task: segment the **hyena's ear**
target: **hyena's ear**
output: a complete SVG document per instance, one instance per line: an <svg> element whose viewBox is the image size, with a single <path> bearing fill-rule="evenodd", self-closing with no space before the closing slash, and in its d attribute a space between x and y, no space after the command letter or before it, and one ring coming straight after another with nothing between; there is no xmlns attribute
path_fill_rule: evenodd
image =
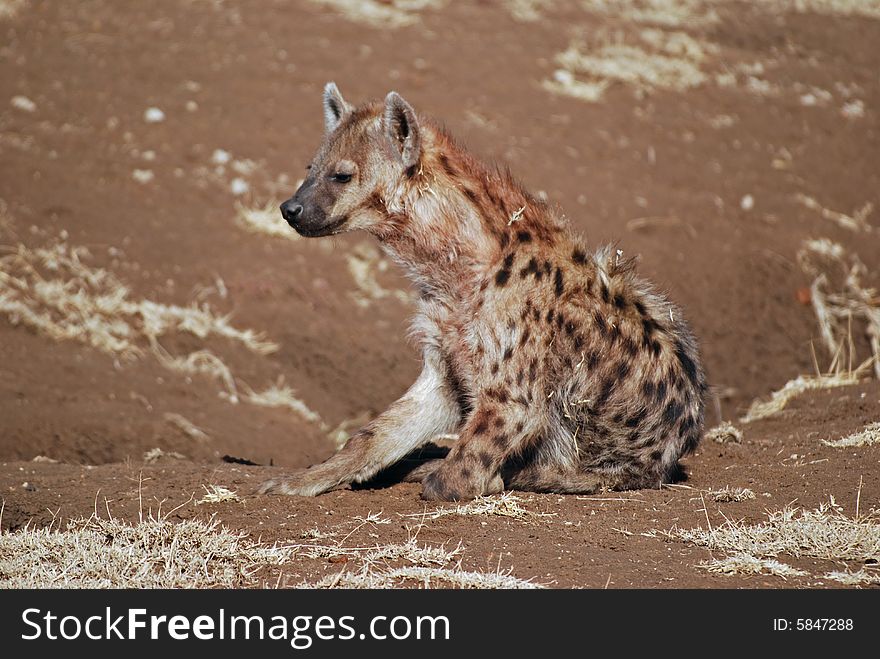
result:
<svg viewBox="0 0 880 659"><path fill-rule="evenodd" d="M420 131L416 115L411 106L396 92L390 92L385 98L385 132L405 168L409 169L415 166L419 161L421 144L420 139Z"/></svg>
<svg viewBox="0 0 880 659"><path fill-rule="evenodd" d="M325 128L327 133L331 133L347 114L351 112L352 107L345 101L334 82L328 82L324 89L323 98L323 103L325 123Z"/></svg>

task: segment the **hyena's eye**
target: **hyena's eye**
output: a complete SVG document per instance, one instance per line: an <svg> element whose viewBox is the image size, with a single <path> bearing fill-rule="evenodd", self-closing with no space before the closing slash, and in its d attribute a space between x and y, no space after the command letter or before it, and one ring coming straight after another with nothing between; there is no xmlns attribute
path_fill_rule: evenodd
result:
<svg viewBox="0 0 880 659"><path fill-rule="evenodd" d="M331 179L335 182L342 183L346 183L350 182L352 178L352 174L348 173L338 172L331 176Z"/></svg>

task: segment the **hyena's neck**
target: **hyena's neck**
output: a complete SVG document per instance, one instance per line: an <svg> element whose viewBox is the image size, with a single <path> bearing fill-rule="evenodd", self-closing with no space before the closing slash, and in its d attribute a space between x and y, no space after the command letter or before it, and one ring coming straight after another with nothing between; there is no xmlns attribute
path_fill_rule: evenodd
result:
<svg viewBox="0 0 880 659"><path fill-rule="evenodd" d="M466 152L441 130L427 123L423 124L423 143L420 167L408 181L383 195L389 219L376 232L387 252L400 263L423 292L458 297L468 292L469 282L476 286L512 243L541 242L553 245L565 227L565 221L543 202L531 196L506 173L486 166Z"/></svg>

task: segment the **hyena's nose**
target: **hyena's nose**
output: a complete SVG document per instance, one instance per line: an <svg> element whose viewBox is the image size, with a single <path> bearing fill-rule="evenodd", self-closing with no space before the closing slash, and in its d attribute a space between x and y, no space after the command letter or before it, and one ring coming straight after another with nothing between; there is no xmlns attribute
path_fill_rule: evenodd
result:
<svg viewBox="0 0 880 659"><path fill-rule="evenodd" d="M295 221L299 218L303 211L303 206L300 204L295 202L291 199L284 202L280 207L282 217L292 226Z"/></svg>

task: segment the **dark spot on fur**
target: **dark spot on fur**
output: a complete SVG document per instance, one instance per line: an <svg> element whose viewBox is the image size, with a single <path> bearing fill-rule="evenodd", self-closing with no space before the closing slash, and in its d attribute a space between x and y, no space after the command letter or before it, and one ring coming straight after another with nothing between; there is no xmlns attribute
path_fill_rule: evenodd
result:
<svg viewBox="0 0 880 659"><path fill-rule="evenodd" d="M506 284L509 279L510 275L510 269L501 269L496 273L495 282L497 287L502 287Z"/></svg>
<svg viewBox="0 0 880 659"><path fill-rule="evenodd" d="M508 438L504 433L496 435L492 439L492 441L499 449L504 450L507 448L508 442Z"/></svg>
<svg viewBox="0 0 880 659"><path fill-rule="evenodd" d="M665 380L661 380L657 382L655 390L655 399L659 404L665 401L667 393L667 384Z"/></svg>
<svg viewBox="0 0 880 659"><path fill-rule="evenodd" d="M505 390L498 387L494 387L486 390L486 395L491 398L500 402L503 403L507 402L508 398L508 394Z"/></svg>
<svg viewBox="0 0 880 659"><path fill-rule="evenodd" d="M447 175L452 178L456 178L457 175L448 158L444 152L439 155L439 159L442 166Z"/></svg>
<svg viewBox="0 0 880 659"><path fill-rule="evenodd" d="M564 284L562 271L557 267L555 271L554 278L554 290L557 297L561 296L564 291Z"/></svg>
<svg viewBox="0 0 880 659"><path fill-rule="evenodd" d="M608 328L607 324L604 318L600 312L596 311L593 314L593 319L596 326L600 334L605 335L607 334Z"/></svg>
<svg viewBox="0 0 880 659"><path fill-rule="evenodd" d="M473 434L476 435L484 434L488 429L488 419L481 419L473 429Z"/></svg>
<svg viewBox="0 0 880 659"><path fill-rule="evenodd" d="M608 287L605 283L601 283L600 288L600 293L602 298L605 303L609 303L610 299Z"/></svg>
<svg viewBox="0 0 880 659"><path fill-rule="evenodd" d="M647 313L646 309L644 305L640 300L634 301L634 306L639 314L644 317L646 317Z"/></svg>
<svg viewBox="0 0 880 659"><path fill-rule="evenodd" d="M653 398L654 394L655 387L653 382L649 380L645 380L642 384L642 390L645 397L651 399Z"/></svg>
<svg viewBox="0 0 880 659"><path fill-rule="evenodd" d="M680 436L684 436L690 433L696 426L696 422L695 418L691 416L686 416L688 417L683 418L680 424L679 428L679 432Z"/></svg>
<svg viewBox="0 0 880 659"><path fill-rule="evenodd" d="M554 315L554 311L552 308L548 310L546 317L546 321L549 325L553 323Z"/></svg>
<svg viewBox="0 0 880 659"><path fill-rule="evenodd" d="M361 438L367 439L372 438L375 434L373 430L368 428L364 428L357 433Z"/></svg>
<svg viewBox="0 0 880 659"><path fill-rule="evenodd" d="M519 343L520 347L524 346L528 341L530 337L530 329L526 328L523 333L520 339Z"/></svg>
<svg viewBox="0 0 880 659"><path fill-rule="evenodd" d="M578 334L574 337L573 344L575 350L579 350L582 348L584 341L582 334Z"/></svg>
<svg viewBox="0 0 880 659"><path fill-rule="evenodd" d="M576 264L580 265L584 265L586 262L586 255L581 249L575 248L572 254L572 259Z"/></svg>
<svg viewBox="0 0 880 659"><path fill-rule="evenodd" d="M512 356L513 352L513 348L509 347L505 350L505 351L503 355L503 360L505 361L509 360Z"/></svg>
<svg viewBox="0 0 880 659"><path fill-rule="evenodd" d="M624 362L620 362L617 366L616 370L616 374L618 379L622 380L626 378L630 371L630 366Z"/></svg>
<svg viewBox="0 0 880 659"><path fill-rule="evenodd" d="M599 353L594 350L589 353L587 357L587 363L588 369L592 370L596 369L599 363L600 359Z"/></svg>
<svg viewBox="0 0 880 659"><path fill-rule="evenodd" d="M492 455L486 451L482 451L478 453L478 458L483 467L487 469L491 467L494 461Z"/></svg>
<svg viewBox="0 0 880 659"><path fill-rule="evenodd" d="M573 321L569 321L565 323L565 330L568 335L571 336L575 333L576 326Z"/></svg>
<svg viewBox="0 0 880 659"><path fill-rule="evenodd" d="M663 455L662 451L658 450L654 450L656 451L651 452L650 456L651 460L656 461L662 460L661 459Z"/></svg>
<svg viewBox="0 0 880 659"><path fill-rule="evenodd" d="M529 383L533 383L536 378L537 374L537 359L532 359L529 368Z"/></svg>
<svg viewBox="0 0 880 659"><path fill-rule="evenodd" d="M524 428L524 421L518 421L515 427L515 431L517 434L522 432Z"/></svg>
<svg viewBox="0 0 880 659"><path fill-rule="evenodd" d="M613 297L614 306L619 309L623 309L627 306L627 302L625 297L622 294L618 293Z"/></svg>
<svg viewBox="0 0 880 659"><path fill-rule="evenodd" d="M593 408L597 411L601 410L612 394L615 387L615 383L611 378L603 382L599 393L593 402Z"/></svg>
<svg viewBox="0 0 880 659"><path fill-rule="evenodd" d="M521 369L517 372L516 381L516 385L517 387L521 386L523 380L525 376L525 372Z"/></svg>
<svg viewBox="0 0 880 659"><path fill-rule="evenodd" d="M654 357L659 357L661 350L661 344L655 340L651 340L650 345L650 349Z"/></svg>
<svg viewBox="0 0 880 659"><path fill-rule="evenodd" d="M673 426L677 422L683 411L683 408L681 404L674 400L668 404L663 413L663 418L666 423Z"/></svg>
<svg viewBox="0 0 880 659"><path fill-rule="evenodd" d="M464 466L461 470L461 475L464 479L468 479L472 476L472 472L470 468Z"/></svg>
<svg viewBox="0 0 880 659"><path fill-rule="evenodd" d="M612 324L609 329L609 338L612 344L616 343L620 337L621 333L619 326L620 325Z"/></svg>
<svg viewBox="0 0 880 659"><path fill-rule="evenodd" d="M647 414L646 410L642 409L634 415L627 419L625 423L626 427L631 428L635 428L639 426L644 420Z"/></svg>
<svg viewBox="0 0 880 659"><path fill-rule="evenodd" d="M541 280L543 276L543 272L539 268L539 267L535 258L531 258L526 265L520 271L520 277L525 278L530 274L535 276L536 280Z"/></svg>
<svg viewBox="0 0 880 659"><path fill-rule="evenodd" d="M491 366L490 371L493 376L497 375L499 368L499 364L495 363Z"/></svg>
<svg viewBox="0 0 880 659"><path fill-rule="evenodd" d="M685 373L690 382L694 382L698 380L698 370L696 365L681 342L677 341L675 344L675 353L682 366Z"/></svg>
<svg viewBox="0 0 880 659"><path fill-rule="evenodd" d="M473 204L479 206L479 198L477 194L472 190L468 188L464 188L464 193Z"/></svg>
<svg viewBox="0 0 880 659"><path fill-rule="evenodd" d="M528 243L532 241L532 234L527 231L519 231L517 234L517 238L519 242L524 243Z"/></svg>

